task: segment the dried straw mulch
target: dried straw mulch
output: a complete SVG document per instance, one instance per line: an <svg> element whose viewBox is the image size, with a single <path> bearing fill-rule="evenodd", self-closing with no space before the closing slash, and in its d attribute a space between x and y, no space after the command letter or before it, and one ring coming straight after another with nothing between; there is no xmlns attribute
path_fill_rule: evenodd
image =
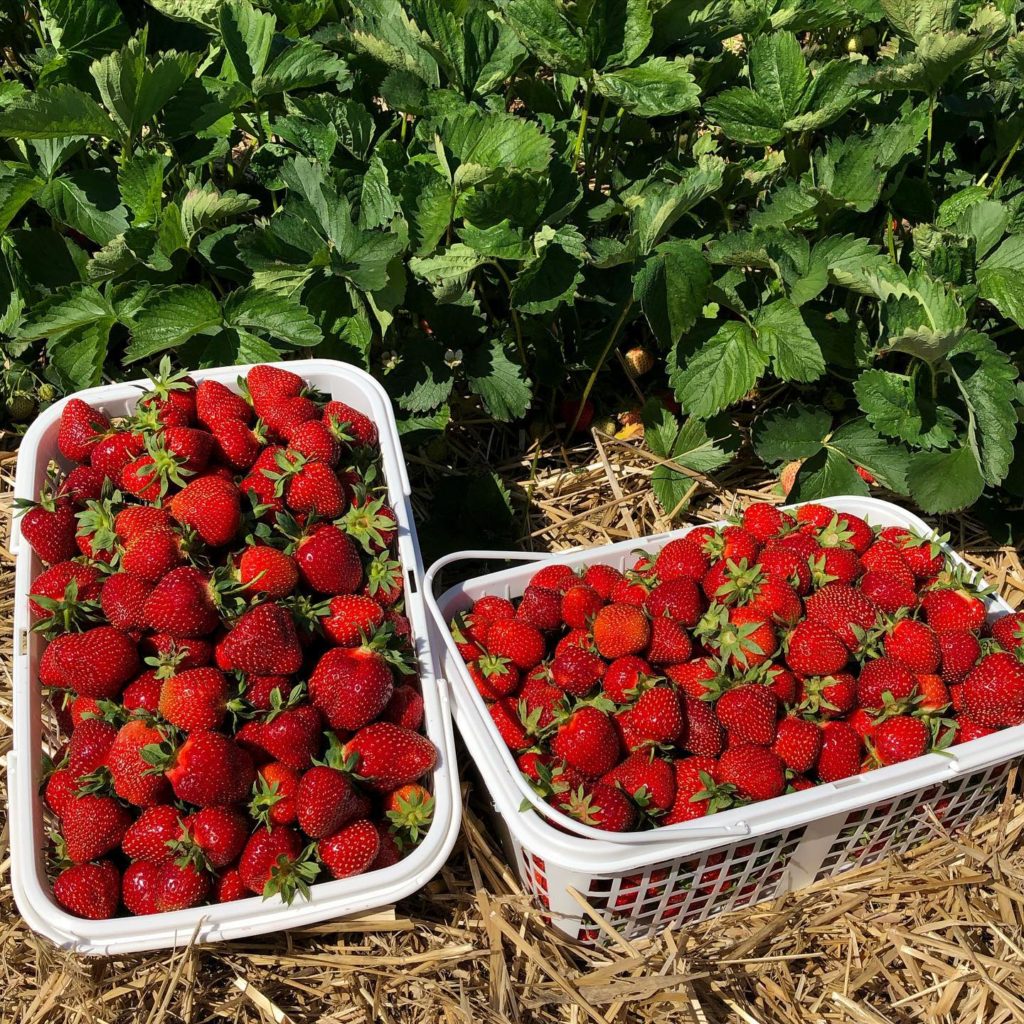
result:
<svg viewBox="0 0 1024 1024"><path fill-rule="evenodd" d="M616 1022L857 1022L1007 1022L1024 1020L1024 806L1011 787L999 812L955 839L942 834L898 862L885 862L785 899L644 942L613 942L605 952L583 951L548 929L520 893L468 792L464 832L447 865L426 891L376 915L235 943L106 961L72 958L32 935L20 921L11 898L4 821L0 852L0 1020L29 1024L201 1022L209 1021L326 1022ZM487 463L509 481L523 521L523 546L554 549L643 536L669 527L650 496L649 476L656 463L640 444L603 437L573 449L537 449L524 459L521 438L508 436L466 446L467 465L487 450ZM0 684L0 759L10 747L10 622L13 564L5 550L13 456L0 454L0 617ZM1019 551L996 548L969 520L946 524L957 543L1016 606L1024 604L1024 576ZM690 515L712 520L756 494L770 494L768 482L741 468L713 480L694 476ZM434 467L419 466L428 488Z"/></svg>

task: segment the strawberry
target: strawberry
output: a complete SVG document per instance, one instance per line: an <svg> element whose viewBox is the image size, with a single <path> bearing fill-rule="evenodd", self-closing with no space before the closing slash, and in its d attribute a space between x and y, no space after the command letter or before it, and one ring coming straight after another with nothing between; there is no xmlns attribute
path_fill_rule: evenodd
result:
<svg viewBox="0 0 1024 1024"><path fill-rule="evenodd" d="M709 692L710 684L719 677L719 672L715 662L705 655L684 663L668 666L663 670L666 677L687 693L694 697L699 699Z"/></svg>
<svg viewBox="0 0 1024 1024"><path fill-rule="evenodd" d="M33 629L49 635L70 630L95 621L99 617L97 605L104 579L96 567L75 561L64 561L50 567L34 579L29 600L29 609L33 618L37 619Z"/></svg>
<svg viewBox="0 0 1024 1024"><path fill-rule="evenodd" d="M125 711L144 710L154 714L158 711L159 698L162 682L155 670L144 673L127 685L121 695L120 699Z"/></svg>
<svg viewBox="0 0 1024 1024"><path fill-rule="evenodd" d="M747 605L751 611L770 621L790 626L794 625L802 618L804 610L803 602L793 587L783 580L776 577L765 577L758 582Z"/></svg>
<svg viewBox="0 0 1024 1024"><path fill-rule="evenodd" d="M846 584L836 582L828 584L806 599L805 608L808 621L819 623L827 627L844 642L851 651L856 651L860 646L865 632L876 625L878 618L878 609L862 592Z"/></svg>
<svg viewBox="0 0 1024 1024"><path fill-rule="evenodd" d="M884 649L887 656L900 662L915 673L931 674L937 672L940 664L941 654L938 638L933 629L925 623L909 619L902 619L893 624L884 641Z"/></svg>
<svg viewBox="0 0 1024 1024"><path fill-rule="evenodd" d="M293 768L281 762L274 761L259 767L252 799L248 806L250 815L262 825L288 825L296 821L297 815L295 799L300 779L299 773Z"/></svg>
<svg viewBox="0 0 1024 1024"><path fill-rule="evenodd" d="M223 868L235 861L241 853L249 837L249 825L244 816L235 808L224 806L208 806L186 817L183 823L191 840L191 845L184 843L186 855L192 850L198 866L204 866L214 869Z"/></svg>
<svg viewBox="0 0 1024 1024"><path fill-rule="evenodd" d="M766 800L781 795L786 785L785 766L781 758L771 750L754 744L740 743L725 750L718 762L718 780L724 786L732 786L740 797L755 801Z"/></svg>
<svg viewBox="0 0 1024 1024"><path fill-rule="evenodd" d="M220 382L210 379L205 379L198 383L195 394L197 421L210 430L219 422L226 420L234 420L248 424L253 421L253 410L243 397L233 392Z"/></svg>
<svg viewBox="0 0 1024 1024"><path fill-rule="evenodd" d="M303 515L315 514L321 519L336 519L344 513L347 505L344 486L329 466L321 462L310 461L298 452L288 450L278 456L276 470L264 469L263 473L275 482L275 496L282 497L287 508L293 512Z"/></svg>
<svg viewBox="0 0 1024 1024"><path fill-rule="evenodd" d="M65 809L73 799L79 795L80 782L68 768L55 769L48 777L44 787L44 797L46 804L57 817L62 817Z"/></svg>
<svg viewBox="0 0 1024 1024"><path fill-rule="evenodd" d="M285 438L294 432L304 423L314 419L320 414L316 405L309 397L302 395L276 397L262 404L260 414L268 429L278 438Z"/></svg>
<svg viewBox="0 0 1024 1024"><path fill-rule="evenodd" d="M150 747L159 747L164 741L164 735L159 729L141 719L131 719L120 728L107 756L107 764L113 783L114 792L122 799L136 806L149 807L165 802L169 797L168 784L161 774L150 771L151 763L143 752Z"/></svg>
<svg viewBox="0 0 1024 1024"><path fill-rule="evenodd" d="M918 580L926 580L936 576L942 571L945 561L941 546L938 542L919 537L909 531L899 527L887 527L882 529L880 536L898 547L905 561Z"/></svg>
<svg viewBox="0 0 1024 1024"><path fill-rule="evenodd" d="M432 742L420 734L386 722L377 722L362 728L341 748L344 759L355 757L353 769L371 789L386 792L408 783L415 782L434 769L437 762L437 751Z"/></svg>
<svg viewBox="0 0 1024 1024"><path fill-rule="evenodd" d="M74 776L79 777L93 772L103 765L117 733L117 727L99 718L89 718L77 723L68 745L68 766Z"/></svg>
<svg viewBox="0 0 1024 1024"><path fill-rule="evenodd" d="M730 741L770 746L775 739L778 702L773 692L765 686L757 684L745 684L725 692L717 701L715 710L719 719L729 732Z"/></svg>
<svg viewBox="0 0 1024 1024"><path fill-rule="evenodd" d="M820 503L808 502L797 507L794 514L798 524L808 524L823 530L833 521L835 514L831 508Z"/></svg>
<svg viewBox="0 0 1024 1024"><path fill-rule="evenodd" d="M656 815L666 812L673 806L676 794L676 778L672 763L648 750L630 754L627 758L602 777L601 782L607 785L619 787L649 814Z"/></svg>
<svg viewBox="0 0 1024 1024"><path fill-rule="evenodd" d="M357 488L351 507L341 520L341 524L347 534L369 554L381 553L393 546L397 536L397 516L391 508L384 504L382 499L366 500Z"/></svg>
<svg viewBox="0 0 1024 1024"><path fill-rule="evenodd" d="M321 623L326 635L339 647L353 647L370 638L380 629L384 622L384 610L377 601L367 595L343 594L332 598L329 605L329 614Z"/></svg>
<svg viewBox="0 0 1024 1024"><path fill-rule="evenodd" d="M63 689L74 689L78 694L98 698L115 698L124 686L138 672L139 662L137 647L129 637L110 626L99 626L80 633L65 633L55 638L44 650L39 667L39 679L43 685Z"/></svg>
<svg viewBox="0 0 1024 1024"><path fill-rule="evenodd" d="M311 528L297 544L294 555L301 578L306 585L319 593L335 595L356 593L363 581L363 569L357 548L349 537L337 526L321 523Z"/></svg>
<svg viewBox="0 0 1024 1024"><path fill-rule="evenodd" d="M602 681L602 689L605 695L616 704L627 704L638 695L645 681L653 677L654 673L649 663L635 655L625 655L614 660L605 670Z"/></svg>
<svg viewBox="0 0 1024 1024"><path fill-rule="evenodd" d="M617 763L620 751L619 739L608 715L594 707L582 706L572 712L558 728L551 742L551 751L588 776L597 777L607 772Z"/></svg>
<svg viewBox="0 0 1024 1024"><path fill-rule="evenodd" d="M376 859L380 850L380 836L374 823L365 818L348 824L333 834L320 840L317 846L317 854L333 878L340 879L362 874L369 869Z"/></svg>
<svg viewBox="0 0 1024 1024"><path fill-rule="evenodd" d="M140 915L186 909L197 905L204 901L209 892L210 884L208 876L192 864L181 865L173 861L157 864L141 861L129 866L125 871L122 883L122 897L125 905L131 913Z"/></svg>
<svg viewBox="0 0 1024 1024"><path fill-rule="evenodd" d="M116 483L120 481L125 466L145 452L145 440L142 434L131 432L109 434L95 444L90 455L90 465L95 470Z"/></svg>
<svg viewBox="0 0 1024 1024"><path fill-rule="evenodd" d="M524 726L519 716L517 701L513 698L502 698L488 705L488 713L502 740L509 749L515 751L522 750L532 745L532 737Z"/></svg>
<svg viewBox="0 0 1024 1024"><path fill-rule="evenodd" d="M516 618L542 632L552 632L560 628L563 623L561 608L562 597L557 591L547 588L530 585L525 590L516 612Z"/></svg>
<svg viewBox="0 0 1024 1024"><path fill-rule="evenodd" d="M711 792L718 781L718 763L714 756L697 755L675 760L673 764L676 787L675 799L667 814L661 820L661 825L671 825L705 816L712 810Z"/></svg>
<svg viewBox="0 0 1024 1024"><path fill-rule="evenodd" d="M324 765L313 765L301 776L294 799L298 823L308 837L320 839L333 834L359 813L361 801L349 777L343 772Z"/></svg>
<svg viewBox="0 0 1024 1024"><path fill-rule="evenodd" d="M607 665L600 657L580 647L570 646L557 653L551 663L550 672L554 684L562 690L575 696L584 697L601 680Z"/></svg>
<svg viewBox="0 0 1024 1024"><path fill-rule="evenodd" d="M183 562L186 547L180 535L166 527L158 527L133 536L124 546L119 567L123 572L131 574L150 583L156 583Z"/></svg>
<svg viewBox="0 0 1024 1024"><path fill-rule="evenodd" d="M633 708L632 725L636 735L642 742L658 744L665 743L676 743L685 735L686 721L682 702L677 692L669 686L656 686L644 691L637 700Z"/></svg>
<svg viewBox="0 0 1024 1024"><path fill-rule="evenodd" d="M179 638L201 637L211 633L220 623L219 613L213 599L210 579L201 571L191 566L182 566L165 575L150 593L143 608L143 616L148 628Z"/></svg>
<svg viewBox="0 0 1024 1024"><path fill-rule="evenodd" d="M986 611L984 603L980 598L964 589L950 589L929 590L922 599L922 606L928 622L935 631L964 630L979 632L986 622Z"/></svg>
<svg viewBox="0 0 1024 1024"><path fill-rule="evenodd" d="M258 747L275 759L279 760L297 771L304 771L318 754L322 745L323 720L318 709L308 703L272 711L263 722L249 722L245 728L256 727ZM243 730L237 735L241 742Z"/></svg>
<svg viewBox="0 0 1024 1024"><path fill-rule="evenodd" d="M106 416L80 399L72 397L64 405L61 412L57 438L57 444L61 454L72 462L83 463L87 462L94 447L101 438L110 431L110 422Z"/></svg>
<svg viewBox="0 0 1024 1024"><path fill-rule="evenodd" d="M1003 649L1012 654L1024 654L1024 611L1019 611L1003 616L992 624L992 636ZM36 583L38 587L38 578Z"/></svg>
<svg viewBox="0 0 1024 1024"><path fill-rule="evenodd" d="M242 882L248 891L267 898L278 894L286 902L290 902L298 891L308 896L308 885L316 876L316 867L302 859L303 842L296 830L284 826L256 829L246 844L238 863L238 870Z"/></svg>
<svg viewBox="0 0 1024 1024"><path fill-rule="evenodd" d="M709 569L710 563L698 544L687 536L668 542L657 555L654 564L654 572L662 582L689 576L696 581L701 580Z"/></svg>
<svg viewBox="0 0 1024 1024"><path fill-rule="evenodd" d="M565 691L559 687L538 676L531 676L524 683L518 696L518 708L520 721L524 724L530 734L538 734L549 727L555 719L557 713L565 708Z"/></svg>
<svg viewBox="0 0 1024 1024"><path fill-rule="evenodd" d="M133 860L160 863L171 859L174 855L173 845L181 837L183 829L181 812L171 804L160 804L144 809L138 818L127 828L121 844L124 854Z"/></svg>
<svg viewBox="0 0 1024 1024"><path fill-rule="evenodd" d="M834 581L846 584L852 584L862 575L863 567L855 551L849 548L835 547L831 548L822 548L817 555L811 556L812 577L815 585L822 585Z"/></svg>
<svg viewBox="0 0 1024 1024"><path fill-rule="evenodd" d="M272 600L283 598L292 592L298 584L299 572L295 562L290 555L276 548L263 544L258 544L246 548L238 562L239 579L248 593L264 594Z"/></svg>
<svg viewBox="0 0 1024 1024"><path fill-rule="evenodd" d="M245 898L249 895L249 891L242 880L239 870L234 866L223 871L215 877L212 896L213 903L225 903Z"/></svg>
<svg viewBox="0 0 1024 1024"><path fill-rule="evenodd" d="M584 584L592 588L603 601L607 601L611 595L613 588L625 582L626 578L623 573L611 566L596 563L588 566L584 572L583 577Z"/></svg>
<svg viewBox="0 0 1024 1024"><path fill-rule="evenodd" d="M102 610L108 621L116 628L126 633L140 635L147 627L144 611L145 604L153 590L153 584L129 572L118 572L109 576L103 584L100 599Z"/></svg>
<svg viewBox="0 0 1024 1024"><path fill-rule="evenodd" d="M52 565L70 560L79 554L79 546L76 540L77 525L75 508L70 502L62 499L55 500L43 494L39 503L18 499L15 503L20 524L21 535L43 562Z"/></svg>
<svg viewBox="0 0 1024 1024"><path fill-rule="evenodd" d="M57 499L65 499L77 507L83 509L89 500L98 501L102 498L102 490L106 476L92 466L80 465L74 467L60 485L57 494Z"/></svg>
<svg viewBox="0 0 1024 1024"><path fill-rule="evenodd" d="M570 566L560 563L552 563L544 566L534 573L529 582L528 586L553 590L561 596L571 587L579 583L579 578Z"/></svg>
<svg viewBox="0 0 1024 1024"><path fill-rule="evenodd" d="M301 423L288 432L287 439L289 447L312 462L321 462L332 468L336 467L341 458L342 446L322 421L313 419Z"/></svg>
<svg viewBox="0 0 1024 1024"><path fill-rule="evenodd" d="M115 917L120 899L121 881L117 868L108 859L96 863L76 864L64 869L54 881L53 889L56 900L66 911L78 917L95 920Z"/></svg>
<svg viewBox="0 0 1024 1024"><path fill-rule="evenodd" d="M560 600L560 615L563 622L572 629L589 629L592 620L604 603L603 599L594 588L586 584L578 584L568 588Z"/></svg>
<svg viewBox="0 0 1024 1024"><path fill-rule="evenodd" d="M873 733L873 747L878 761L883 765L889 765L908 760L925 754L929 750L931 736L927 725L919 718L907 715L896 715L878 724Z"/></svg>
<svg viewBox="0 0 1024 1024"><path fill-rule="evenodd" d="M789 769L802 773L810 772L816 765L822 744L822 730L815 722L792 716L786 716L779 721L772 749L782 760Z"/></svg>
<svg viewBox="0 0 1024 1024"><path fill-rule="evenodd" d="M875 570L865 574L860 581L860 588L863 594L884 612L894 614L915 608L918 602L917 594L911 582L904 576L899 576L885 571Z"/></svg>
<svg viewBox="0 0 1024 1024"><path fill-rule="evenodd" d="M757 607L743 606L731 609L719 619L717 633L713 633L706 640L707 644L729 660L732 667L747 668L768 662L778 649L777 635L771 624L765 620L762 612Z"/></svg>
<svg viewBox="0 0 1024 1024"><path fill-rule="evenodd" d="M743 527L763 544L782 535L792 529L795 525L795 521L791 515L772 505L762 502L753 502L743 511L741 519Z"/></svg>
<svg viewBox="0 0 1024 1024"><path fill-rule="evenodd" d="M208 731L192 732L176 749L163 744L144 747L141 755L147 762L164 773L178 799L202 807L241 801L247 796L255 778L255 773L250 756L231 739L219 733Z"/></svg>
<svg viewBox="0 0 1024 1024"><path fill-rule="evenodd" d="M185 371L172 372L170 358L163 356L156 374L148 373L152 387L138 401L137 412L154 414L156 422L168 426L190 426L195 422L196 406L196 383Z"/></svg>
<svg viewBox="0 0 1024 1024"><path fill-rule="evenodd" d="M320 710L333 729L356 731L378 718L392 696L394 679L390 665L380 653L366 647L352 648L334 648L326 652L318 662L309 679L309 692L311 703Z"/></svg>
<svg viewBox="0 0 1024 1024"><path fill-rule="evenodd" d="M729 525L718 531L712 530L709 537L701 546L703 551L710 559L731 562L738 564L744 561L751 564L755 562L762 546L760 541L751 533L741 526ZM692 540L696 540L697 531L693 531L687 536Z"/></svg>
<svg viewBox="0 0 1024 1024"><path fill-rule="evenodd" d="M690 658L693 651L693 644L687 631L680 623L668 618L656 618L649 623L650 639L644 653L647 660L656 665L662 665L683 662Z"/></svg>
<svg viewBox="0 0 1024 1024"><path fill-rule="evenodd" d="M163 444L168 452L179 460L182 473L198 474L204 471L211 459L214 448L214 437L206 431L184 426L168 426L162 434Z"/></svg>
<svg viewBox="0 0 1024 1024"><path fill-rule="evenodd" d="M1010 653L1000 651L985 656L967 676L963 683L963 700L965 714L979 725L994 728L1014 726L1024 723L1024 664Z"/></svg>
<svg viewBox="0 0 1024 1024"><path fill-rule="evenodd" d="M840 721L828 721L821 726L822 742L817 768L818 777L824 784L855 775L860 772L863 747L860 736L848 723Z"/></svg>
<svg viewBox="0 0 1024 1024"><path fill-rule="evenodd" d="M880 536L861 556L861 560L866 572L884 572L902 580L912 586L914 582L914 575L902 554L900 547Z"/></svg>
<svg viewBox="0 0 1024 1024"><path fill-rule="evenodd" d="M161 528L170 529L172 525L170 517L165 509L147 505L129 505L118 511L114 518L114 532L123 545L127 546L131 541L152 530Z"/></svg>
<svg viewBox="0 0 1024 1024"><path fill-rule="evenodd" d="M785 657L787 666L799 675L831 675L842 671L849 659L849 651L838 636L830 629L818 623L810 621L803 621L797 625L789 635Z"/></svg>
<svg viewBox="0 0 1024 1024"><path fill-rule="evenodd" d="M221 724L226 713L228 697L228 686L226 676L213 666L182 671L164 680L162 686L159 702L159 712L168 722L188 732L215 729Z"/></svg>
<svg viewBox="0 0 1024 1024"><path fill-rule="evenodd" d="M131 821L130 815L118 801L110 797L88 794L76 796L65 805L61 820L61 828L65 843L68 858L75 863L83 863L94 860L119 846Z"/></svg>
<svg viewBox="0 0 1024 1024"><path fill-rule="evenodd" d="M234 484L216 476L205 476L192 481L169 500L170 515L178 522L195 530L203 541L213 547L225 546L235 539L241 526L240 491Z"/></svg>
<svg viewBox="0 0 1024 1024"><path fill-rule="evenodd" d="M472 620L475 625L479 626L497 621L514 619L516 610L512 603L506 599L491 595L486 595L474 603L471 612Z"/></svg>
<svg viewBox="0 0 1024 1024"><path fill-rule="evenodd" d="M341 401L329 401L324 408L322 415L322 421L336 439L348 447L364 447L375 448L379 442L377 427L369 417Z"/></svg>
<svg viewBox="0 0 1024 1024"><path fill-rule="evenodd" d="M651 626L650 621L641 610L632 605L618 603L605 606L598 613L594 620L593 627L594 642L599 653L608 660L631 654L641 654L647 647L651 637Z"/></svg>
<svg viewBox="0 0 1024 1024"><path fill-rule="evenodd" d="M554 655L557 656L567 649L573 647L579 648L594 653L594 647L592 641L590 632L586 630L575 629L570 631L557 642L554 649ZM538 671L541 670L541 666L537 666Z"/></svg>
<svg viewBox="0 0 1024 1024"><path fill-rule="evenodd" d="M384 810L391 829L405 841L417 842L422 834L427 831L431 823L434 809L434 800L430 793L424 786L417 784L409 784L389 793L384 802Z"/></svg>
<svg viewBox="0 0 1024 1024"><path fill-rule="evenodd" d="M518 620L501 620L492 623L487 632L487 648L490 654L508 659L522 671L528 671L542 661L545 650L545 642L541 633L533 627Z"/></svg>
<svg viewBox="0 0 1024 1024"><path fill-rule="evenodd" d="M855 706L857 699L857 682L852 675L845 673L835 673L830 675L807 677L801 681L798 696L798 707L802 714L824 718L837 718L848 714Z"/></svg>
<svg viewBox="0 0 1024 1024"><path fill-rule="evenodd" d="M381 714L381 719L414 731L420 730L424 720L425 705L422 694L411 685L404 684L395 686L391 698Z"/></svg>
<svg viewBox="0 0 1024 1024"><path fill-rule="evenodd" d="M939 675L918 673L917 678L918 690L920 697L920 702L917 706L918 710L928 712L940 712L946 709L950 703L950 693L945 683Z"/></svg>
<svg viewBox="0 0 1024 1024"><path fill-rule="evenodd" d="M630 831L635 827L637 819L636 805L619 789L597 781L570 791L556 798L556 805L568 815L581 823L607 831L618 832Z"/></svg>
<svg viewBox="0 0 1024 1024"><path fill-rule="evenodd" d="M778 541L762 550L759 556L758 565L761 571L766 577L780 580L791 586L799 596L806 595L812 586L812 572L807 557L791 549L779 546Z"/></svg>
<svg viewBox="0 0 1024 1024"><path fill-rule="evenodd" d="M706 603L700 587L694 579L685 576L658 584L648 594L645 602L647 610L653 618L667 617L689 628L696 627L706 609Z"/></svg>
<svg viewBox="0 0 1024 1024"><path fill-rule="evenodd" d="M845 720L857 733L865 743L871 742L875 729L879 721L883 720L882 716L863 708L859 707L851 712Z"/></svg>
<svg viewBox="0 0 1024 1024"><path fill-rule="evenodd" d="M685 709L686 729L685 748L695 755L717 757L725 746L725 733L709 702L695 698L688 693L683 695Z"/></svg>
<svg viewBox="0 0 1024 1024"><path fill-rule="evenodd" d="M143 637L140 643L140 652L148 659L156 659L152 663L159 663L181 669L200 667L210 664L213 659L213 644L208 640L197 638L178 638L164 632L156 632Z"/></svg>
<svg viewBox="0 0 1024 1024"><path fill-rule="evenodd" d="M294 622L289 612L278 604L269 602L251 608L240 617L222 642L222 653L229 667L249 673L264 675L289 675L298 671L302 664L303 656Z"/></svg>
<svg viewBox="0 0 1024 1024"><path fill-rule="evenodd" d="M254 407L258 413L275 401L284 398L296 397L302 393L304 386L302 378L297 374L282 367L266 364L259 364L251 368L246 376L246 385Z"/></svg>
<svg viewBox="0 0 1024 1024"><path fill-rule="evenodd" d="M226 419L217 422L206 435L211 451L216 460L236 471L243 472L249 470L257 460L265 442L265 435L259 422L254 428L243 421Z"/></svg>
<svg viewBox="0 0 1024 1024"><path fill-rule="evenodd" d="M887 693L893 701L903 701L917 694L917 681L915 675L901 663L889 658L883 657L867 662L862 668L857 685L859 703L864 707L870 709L881 709L885 706Z"/></svg>
<svg viewBox="0 0 1024 1024"><path fill-rule="evenodd" d="M384 553L372 558L366 566L366 582L361 591L385 606L392 606L402 598L404 592L401 564Z"/></svg>
<svg viewBox="0 0 1024 1024"><path fill-rule="evenodd" d="M997 730L975 722L961 713L956 722L956 727L954 739L954 743L964 743L994 734Z"/></svg>

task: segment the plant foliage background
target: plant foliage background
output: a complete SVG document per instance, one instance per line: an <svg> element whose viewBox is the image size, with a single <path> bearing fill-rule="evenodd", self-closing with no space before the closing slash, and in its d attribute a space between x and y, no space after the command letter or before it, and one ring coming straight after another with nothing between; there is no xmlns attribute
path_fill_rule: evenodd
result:
<svg viewBox="0 0 1024 1024"><path fill-rule="evenodd" d="M0 336L6 356L7 414L21 419L37 399L140 373L167 353L188 367L321 354L371 368L397 401L408 445L434 443L459 418L550 419L562 398L615 409L634 394L619 353L640 342L657 351L657 367L640 382L649 395L667 387L683 409L652 398L643 408L650 448L694 470L713 471L747 443L772 467L803 459L793 497L867 492L858 468L931 513L979 505L1012 524L1024 494L1021 363L1024 340L1024 4L920 0L394 0L119 0L0 0ZM666 470L653 482L663 505L674 508L688 481Z"/></svg>

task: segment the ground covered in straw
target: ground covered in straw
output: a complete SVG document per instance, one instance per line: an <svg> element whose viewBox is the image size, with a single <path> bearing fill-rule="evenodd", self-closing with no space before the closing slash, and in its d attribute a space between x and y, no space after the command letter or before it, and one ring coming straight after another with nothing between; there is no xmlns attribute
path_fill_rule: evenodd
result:
<svg viewBox="0 0 1024 1024"><path fill-rule="evenodd" d="M0 838L0 1021L33 1024L253 1021L334 1024L365 1022L647 1022L894 1022L1007 1022L1024 1020L1024 813L1014 776L1000 811L955 839L942 834L901 860L861 870L803 893L648 941L615 942L604 952L583 951L547 929L516 886L468 791L465 827L450 861L426 891L366 919L336 922L249 941L113 960L85 960L66 955L33 936L20 920L11 898L6 816ZM544 446L523 457L523 437L497 433L467 438L459 460L496 469L509 493L522 546L554 550L648 535L670 527L649 491L655 460L641 443L599 436L572 449ZM14 453L0 454L0 761L10 748L10 655L13 561L6 550ZM1019 550L996 547L967 519L943 525L1014 606L1024 605L1024 575ZM689 516L710 521L771 489L771 482L740 466L713 480L693 475ZM425 486L421 511L428 516L432 486L446 475L441 469L411 458Z"/></svg>

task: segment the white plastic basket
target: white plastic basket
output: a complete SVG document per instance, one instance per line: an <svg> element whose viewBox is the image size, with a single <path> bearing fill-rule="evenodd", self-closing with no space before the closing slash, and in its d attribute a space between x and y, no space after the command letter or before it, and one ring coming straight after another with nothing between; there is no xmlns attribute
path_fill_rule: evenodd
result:
<svg viewBox="0 0 1024 1024"><path fill-rule="evenodd" d="M19 911L32 928L66 949L93 954L119 954L205 942L245 937L285 929L379 908L420 889L438 872L455 842L462 817L447 689L434 677L421 586L423 572L410 501L410 487L392 408L386 392L371 376L357 368L334 360L310 359L280 364L327 394L369 415L378 426L383 469L390 503L399 517L398 548L405 578L405 595L425 705L425 731L440 753L432 779L435 808L432 824L417 848L397 864L369 874L316 884L308 902L299 897L289 907L278 896L265 901L258 897L148 916L89 921L67 914L54 900L44 866L44 815L40 792L44 733L37 668L45 641L31 631L27 599L41 563L15 525L10 546L16 557L13 750L7 755L12 886ZM50 460L62 461L56 443L63 400L43 412L22 439L17 464L16 497L35 498ZM115 417L130 412L147 381L135 381L81 391L75 396ZM236 379L250 369L247 365L195 371L194 379L215 379L237 391Z"/></svg>
<svg viewBox="0 0 1024 1024"><path fill-rule="evenodd" d="M612 834L583 825L542 802L519 771L466 670L447 623L485 593L517 598L542 563L561 563L576 566L602 562L623 570L633 564L637 547L656 551L691 528L591 549L547 555L468 551L441 558L426 572L424 590L434 632L438 675L448 679L456 723L492 804L495 827L524 887L549 911L553 926L584 942L603 942L603 935L569 890L576 890L627 938L651 935L671 924L693 922L769 899L912 847L935 833L932 815L947 829L959 829L997 806L1010 765L1024 752L1024 726L861 775L648 832ZM934 539L935 533L918 517L890 503L871 498L843 497L824 500L834 510L855 514L878 526L901 526ZM527 564L464 581L436 598L433 583L441 569L461 560L518 560ZM990 620L1012 610L1001 599L989 600ZM944 545L945 553L966 566L956 553Z"/></svg>

